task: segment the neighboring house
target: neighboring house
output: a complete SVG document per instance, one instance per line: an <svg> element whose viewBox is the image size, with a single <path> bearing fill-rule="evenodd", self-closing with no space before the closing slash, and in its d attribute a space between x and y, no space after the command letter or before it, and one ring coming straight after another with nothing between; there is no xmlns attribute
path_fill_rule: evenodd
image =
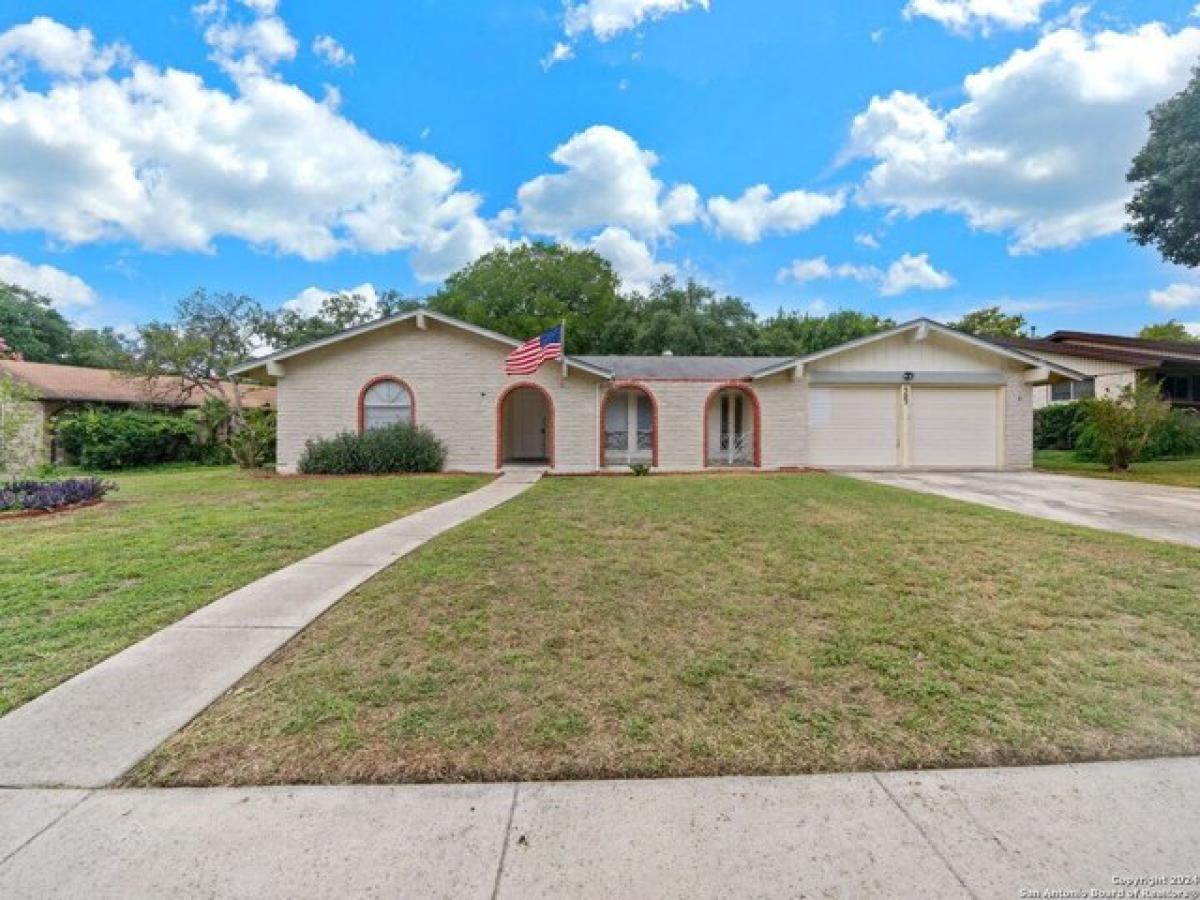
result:
<svg viewBox="0 0 1200 900"><path fill-rule="evenodd" d="M1004 339L997 342L1006 346L1032 354L1081 373L1088 377L1078 382L1062 382L1037 387L1034 391L1034 409L1056 402L1066 402L1094 396L1118 396L1124 387L1132 385L1139 377L1155 379L1161 383L1163 396L1178 407L1200 408L1200 343L1149 340L1120 336L1071 331L1058 331L1043 339Z"/></svg>
<svg viewBox="0 0 1200 900"><path fill-rule="evenodd" d="M66 409L99 406L114 408L139 407L165 409L197 408L204 403L205 395L195 390L188 392L178 378L141 379L113 370L7 360L0 360L0 376L7 374L32 389L38 398L30 404L32 419L26 438L27 450L26 467L32 467L47 462L61 460L53 440L52 418ZM258 386L243 386L243 404L249 408L275 406L275 392L273 388ZM221 386L226 395L232 397L232 387L224 381Z"/></svg>
<svg viewBox="0 0 1200 900"><path fill-rule="evenodd" d="M531 377L506 377L503 360L519 341L430 311L415 310L246 363L233 372L278 385L278 465L282 472L294 471L307 440L399 421L426 425L448 445L448 469L493 471L512 463L536 463L564 472L590 472L644 462L659 470L686 471L725 467L1024 468L1031 466L1032 388L1082 377L1071 369L922 320L801 358L752 358L581 356L545 365Z"/></svg>

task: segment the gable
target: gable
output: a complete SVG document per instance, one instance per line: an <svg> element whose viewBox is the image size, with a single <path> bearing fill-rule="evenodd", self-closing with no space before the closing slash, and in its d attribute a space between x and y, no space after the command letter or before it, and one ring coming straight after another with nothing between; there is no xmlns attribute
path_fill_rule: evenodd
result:
<svg viewBox="0 0 1200 900"><path fill-rule="evenodd" d="M998 354L932 330L921 340L916 340L915 331L909 330L895 334L821 358L805 366L808 371L845 372L873 371L878 372L916 371L921 372L967 372L982 373L1008 370L1022 364Z"/></svg>

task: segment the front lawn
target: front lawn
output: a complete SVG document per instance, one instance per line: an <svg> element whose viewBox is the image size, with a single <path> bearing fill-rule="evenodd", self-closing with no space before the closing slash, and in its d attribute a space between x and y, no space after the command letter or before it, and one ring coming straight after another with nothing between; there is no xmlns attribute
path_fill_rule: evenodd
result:
<svg viewBox="0 0 1200 900"><path fill-rule="evenodd" d="M436 540L347 598L135 770L128 783L169 785L587 778L772 773L1096 759L1200 751L1200 555L1189 549L1067 526L830 475L546 480L522 497Z"/></svg>
<svg viewBox="0 0 1200 900"><path fill-rule="evenodd" d="M1060 474L1073 475L1185 487L1200 488L1200 457L1152 461L1135 463L1130 472L1122 473L1111 472L1103 464L1077 460L1072 451L1038 451L1035 455L1035 467L1040 470Z"/></svg>
<svg viewBox="0 0 1200 900"><path fill-rule="evenodd" d="M441 476L364 479L294 479L245 474L226 468L183 468L164 471L149 470L114 478L121 488L101 506L40 518L0 520L0 715L54 685L230 591L327 546L415 510L454 497L486 482L481 478Z"/></svg>

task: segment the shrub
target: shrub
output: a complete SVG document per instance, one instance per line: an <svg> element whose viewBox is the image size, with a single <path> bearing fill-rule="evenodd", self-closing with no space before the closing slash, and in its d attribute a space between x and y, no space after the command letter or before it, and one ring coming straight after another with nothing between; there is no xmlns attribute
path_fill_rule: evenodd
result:
<svg viewBox="0 0 1200 900"><path fill-rule="evenodd" d="M633 475L640 477L644 477L649 475L651 471L651 467L649 465L642 463L634 463L629 467Z"/></svg>
<svg viewBox="0 0 1200 900"><path fill-rule="evenodd" d="M276 461L276 436L277 416L275 410L266 408L245 410L245 427L231 433L226 442L234 460L241 468L261 468Z"/></svg>
<svg viewBox="0 0 1200 900"><path fill-rule="evenodd" d="M1081 402L1051 404L1035 411L1033 430L1034 450L1074 450L1077 433L1083 422L1084 406Z"/></svg>
<svg viewBox="0 0 1200 900"><path fill-rule="evenodd" d="M143 410L113 410L94 408L66 414L60 417L55 428L65 450L81 466L89 469L110 470L169 462L194 460L197 456L196 426L191 418Z"/></svg>
<svg viewBox="0 0 1200 900"><path fill-rule="evenodd" d="M96 478L73 478L54 481L14 481L0 486L0 511L27 510L52 510L90 501L102 499L106 494L117 489L115 484Z"/></svg>
<svg viewBox="0 0 1200 900"><path fill-rule="evenodd" d="M446 446L428 429L411 425L398 424L357 433L344 432L332 438L308 440L298 465L299 471L305 474L381 474L407 472L439 472L445 464Z"/></svg>
<svg viewBox="0 0 1200 900"><path fill-rule="evenodd" d="M1169 457L1182 457L1200 455L1200 414L1194 410L1172 409L1167 419L1154 435L1140 459L1157 459Z"/></svg>
<svg viewBox="0 0 1200 900"><path fill-rule="evenodd" d="M1118 397L1082 401L1084 420L1076 439L1076 455L1084 459L1092 459L1105 463L1112 471L1126 471L1134 461L1141 459L1155 437L1165 426L1171 417L1171 406L1160 398L1158 385L1151 381L1142 381L1135 385L1124 388Z"/></svg>

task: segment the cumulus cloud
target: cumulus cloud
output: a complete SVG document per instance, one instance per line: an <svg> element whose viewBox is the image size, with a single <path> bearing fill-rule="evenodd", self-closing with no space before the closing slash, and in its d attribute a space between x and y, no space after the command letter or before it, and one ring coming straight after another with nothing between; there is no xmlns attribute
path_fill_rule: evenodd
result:
<svg viewBox="0 0 1200 900"><path fill-rule="evenodd" d="M644 239L667 236L673 226L697 220L701 200L694 186L683 184L668 189L652 173L659 160L655 154L641 148L628 134L608 126L597 125L575 135L551 154L551 159L567 171L539 176L518 188L521 224L531 232L565 238L576 232L616 225Z"/></svg>
<svg viewBox="0 0 1200 900"><path fill-rule="evenodd" d="M902 91L874 99L853 122L849 156L871 159L873 163L860 188L859 201L913 216L935 210L962 214L975 229L1011 235L1010 250L1020 253L1070 246L1122 230L1125 205L1130 193L1124 177L1130 161L1147 136L1146 110L1186 85L1200 46L1200 29L1188 28L1172 33L1154 22L1129 32L1107 31L1090 36L1068 27L1043 35L1033 48L1016 52L1003 63L968 76L964 84L966 101L947 111L936 109L927 100Z"/></svg>
<svg viewBox="0 0 1200 900"><path fill-rule="evenodd" d="M156 66L96 45L86 30L73 31L42 19L0 33L0 67L17 75L0 83L0 229L40 229L59 242L72 245L111 239L133 240L148 249L211 252L215 237L234 237L266 250L318 261L347 250L375 253L412 250L414 269L422 279L437 280L504 240L479 214L480 196L460 189L461 172L434 157L376 139L337 113L336 104L319 101L266 68L269 61L287 57L287 42L268 39L250 22L232 19L224 4L209 2L196 13L210 23L205 37L235 82L232 92L211 87L197 74ZM242 14L274 16L275 5L267 0L241 2ZM50 45L86 49L82 54L48 52ZM35 66L42 77L29 84L22 67ZM31 36L54 35L53 42Z"/></svg>
<svg viewBox="0 0 1200 900"><path fill-rule="evenodd" d="M619 34L634 28L648 21L654 21L669 15L697 9L708 10L710 5L709 0L587 0L581 3L573 3L568 0L564 17L564 31L572 40L590 31L601 43L610 40Z"/></svg>
<svg viewBox="0 0 1200 900"><path fill-rule="evenodd" d="M845 207L845 195L840 193L830 195L797 190L774 196L769 186L760 184L746 190L740 198L734 200L721 196L709 199L707 208L715 223L719 234L747 243L757 243L764 235L793 233L807 230L822 219L839 213Z"/></svg>
<svg viewBox="0 0 1200 900"><path fill-rule="evenodd" d="M36 265L14 255L0 255L0 282L17 285L49 298L59 307L90 307L96 303L95 291L82 279L50 265Z"/></svg>
<svg viewBox="0 0 1200 900"><path fill-rule="evenodd" d="M355 64L355 57L333 37L328 35L319 35L313 41L312 50L316 55L328 64L336 68L351 66Z"/></svg>
<svg viewBox="0 0 1200 900"><path fill-rule="evenodd" d="M234 78L266 74L281 62L295 58L297 43L284 22L276 13L276 3L265 0L235 0L234 9L224 0L209 0L194 7L193 12L201 23L206 24L204 39L211 49L210 58Z"/></svg>
<svg viewBox="0 0 1200 900"><path fill-rule="evenodd" d="M906 253L884 270L869 265L863 266L849 264L831 265L824 256L807 259L797 259L779 272L777 278L781 283L792 282L801 284L821 280L840 279L872 284L876 286L880 295L886 297L896 296L915 290L942 290L952 286L957 282L950 274L936 269L930 262L928 254L915 255Z"/></svg>
<svg viewBox="0 0 1200 900"><path fill-rule="evenodd" d="M892 264L884 274L880 287L880 294L885 297L896 296L915 290L940 290L949 288L957 282L949 273L936 270L930 262L927 254L905 254Z"/></svg>
<svg viewBox="0 0 1200 900"><path fill-rule="evenodd" d="M307 316L313 316L319 312L323 303L331 297L339 295L358 296L364 299L372 309L377 312L378 292L372 283L367 282L352 288L340 290L329 290L314 286L306 288L293 297L285 301L281 306L285 309L292 310Z"/></svg>
<svg viewBox="0 0 1200 900"><path fill-rule="evenodd" d="M1152 291L1149 297L1150 304L1156 307L1168 310L1176 310L1189 307L1200 306L1200 285L1176 283L1165 289Z"/></svg>
<svg viewBox="0 0 1200 900"><path fill-rule="evenodd" d="M904 9L904 18L924 17L933 20L958 33L980 32L985 34L995 27L1017 29L1037 24L1041 20L1042 10L1051 0L910 0Z"/></svg>
<svg viewBox="0 0 1200 900"><path fill-rule="evenodd" d="M588 246L610 262L627 290L644 293L648 292L652 285L664 276L676 276L679 268L673 263L656 260L650 247L623 228L609 227L591 239Z"/></svg>

